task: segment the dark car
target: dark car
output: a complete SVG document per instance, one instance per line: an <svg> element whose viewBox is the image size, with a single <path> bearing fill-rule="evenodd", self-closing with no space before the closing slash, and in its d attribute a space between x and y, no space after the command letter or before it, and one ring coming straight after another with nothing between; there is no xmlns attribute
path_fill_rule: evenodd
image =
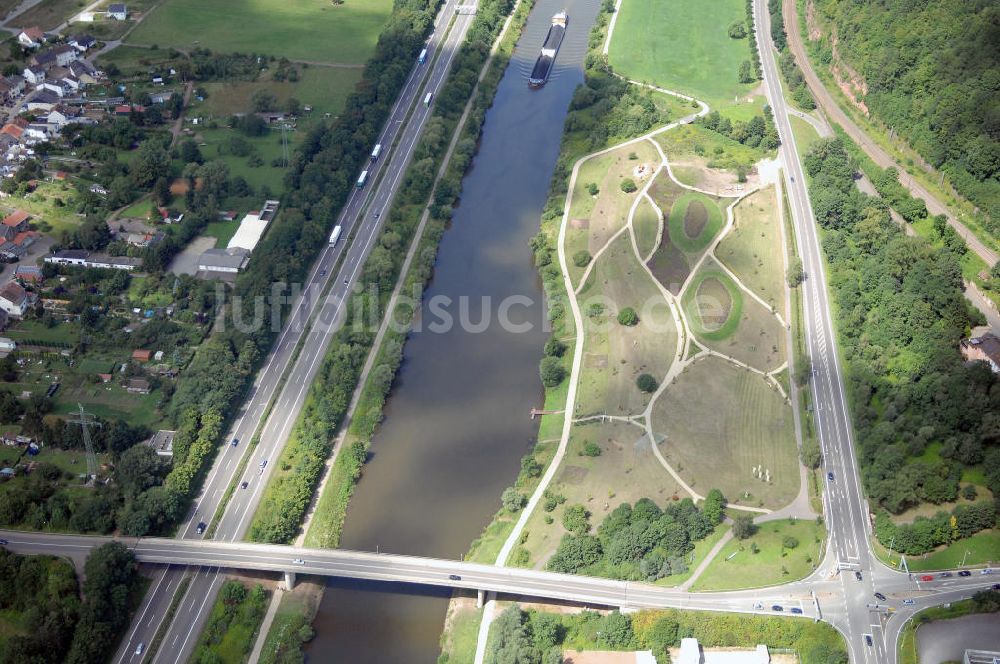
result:
<svg viewBox="0 0 1000 664"><path fill-rule="evenodd" d="M777 612L781 612L785 609L780 605L772 605L771 610Z"/></svg>
<svg viewBox="0 0 1000 664"><path fill-rule="evenodd" d="M865 634L864 636L866 644L869 647L873 645L872 636L868 634Z"/></svg>
<svg viewBox="0 0 1000 664"><path fill-rule="evenodd" d="M991 589L996 590L1000 590L1000 583L996 583L998 584L993 584L991 587Z"/></svg>
<svg viewBox="0 0 1000 664"><path fill-rule="evenodd" d="M855 576L856 580L860 581L864 580L861 572L859 571L855 571Z"/></svg>
<svg viewBox="0 0 1000 664"><path fill-rule="evenodd" d="M248 483L247 481L243 481L240 486L241 486L241 489L245 489L248 487Z"/></svg>
<svg viewBox="0 0 1000 664"><path fill-rule="evenodd" d="M5 546L9 544L8 540L4 539L0 539L0 545L4 545Z"/></svg>
<svg viewBox="0 0 1000 664"><path fill-rule="evenodd" d="M828 480L830 481L834 481L834 475L832 472L828 472L827 475Z"/></svg>
<svg viewBox="0 0 1000 664"><path fill-rule="evenodd" d="M971 576L971 572L967 570L963 570L958 572L958 576L963 577L969 577Z"/></svg>
<svg viewBox="0 0 1000 664"><path fill-rule="evenodd" d="M319 272L319 276L326 276L327 272L327 270L325 269L321 269Z"/></svg>
<svg viewBox="0 0 1000 664"><path fill-rule="evenodd" d="M803 614L803 610L801 608L797 607L792 607L789 611L793 614Z"/></svg>
<svg viewBox="0 0 1000 664"><path fill-rule="evenodd" d="M202 521L198 523L196 530L198 534L203 534L206 529L207 526L205 522Z"/></svg>
<svg viewBox="0 0 1000 664"><path fill-rule="evenodd" d="M239 443L239 439L237 438L233 438L231 442L231 446L233 447L237 447Z"/></svg>
<svg viewBox="0 0 1000 664"><path fill-rule="evenodd" d="M449 580L457 581L461 580L462 576L454 574L450 574L448 578L449 578Z"/></svg>
<svg viewBox="0 0 1000 664"><path fill-rule="evenodd" d="M943 572L938 575L938 578L949 578L953 576L954 575L950 572Z"/></svg>
<svg viewBox="0 0 1000 664"><path fill-rule="evenodd" d="M874 594L875 598L879 600L880 601L886 601L886 598L887 599L885 595L879 592L875 592Z"/></svg>

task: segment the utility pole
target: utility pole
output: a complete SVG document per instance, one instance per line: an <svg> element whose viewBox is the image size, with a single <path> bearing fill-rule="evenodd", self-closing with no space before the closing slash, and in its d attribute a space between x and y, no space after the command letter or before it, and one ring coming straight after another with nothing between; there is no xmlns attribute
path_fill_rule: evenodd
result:
<svg viewBox="0 0 1000 664"><path fill-rule="evenodd" d="M81 426L86 453L87 471L88 479L87 484L91 485L95 482L97 474L97 462L90 434L90 426L102 426L100 422L95 421L92 416L86 413L82 405L78 403L79 413L69 421L72 423Z"/></svg>

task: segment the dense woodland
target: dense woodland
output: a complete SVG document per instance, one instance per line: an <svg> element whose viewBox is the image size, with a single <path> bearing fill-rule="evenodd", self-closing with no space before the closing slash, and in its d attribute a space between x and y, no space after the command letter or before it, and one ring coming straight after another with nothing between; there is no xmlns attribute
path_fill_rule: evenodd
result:
<svg viewBox="0 0 1000 664"><path fill-rule="evenodd" d="M891 220L886 203L862 193L854 186L856 168L839 138L823 140L814 145L803 163L811 179L810 193L816 218L824 229L823 246L829 262L829 284L837 305L838 326L849 379L857 447L867 491L874 503L895 514L926 501L937 504L958 500L961 489L966 500L974 497L960 482L964 469L982 464L988 488L997 496L1000 488L1000 384L985 363L965 364L959 353L958 343L978 317L963 298L959 254L950 248L938 249L922 238L908 236ZM986 502L982 510L967 514L963 532L949 529L948 542L995 523L995 505ZM924 539L926 550L943 542Z"/></svg>
<svg viewBox="0 0 1000 664"><path fill-rule="evenodd" d="M844 2L836 0L814 0L818 10L836 30L838 54L863 77L869 89L864 100L873 115L900 134L932 165L943 170L960 192L976 204L989 218L986 223L992 232L1000 234L1000 6L989 0L930 0L920 3L909 0L882 0L874 2ZM820 58L828 65L832 55L828 34L820 50Z"/></svg>
<svg viewBox="0 0 1000 664"><path fill-rule="evenodd" d="M107 661L128 624L130 613L141 585L137 564L132 553L120 543L110 543L94 549L86 560L81 600L73 567L65 561L45 556L19 556L0 547L0 577L3 581L3 591L0 595L0 610L20 618L26 633L8 636L5 646L0 652L0 664L96 664Z"/></svg>

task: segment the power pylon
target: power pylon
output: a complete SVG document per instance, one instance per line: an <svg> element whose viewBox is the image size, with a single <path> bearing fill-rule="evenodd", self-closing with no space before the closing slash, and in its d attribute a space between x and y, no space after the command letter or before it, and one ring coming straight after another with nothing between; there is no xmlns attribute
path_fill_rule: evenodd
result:
<svg viewBox="0 0 1000 664"><path fill-rule="evenodd" d="M72 423L79 425L82 430L86 453L88 484L92 483L96 480L97 472L97 461L90 434L90 426L102 427L102 424L93 419L92 416L86 413L82 405L78 403L79 413L69 421Z"/></svg>

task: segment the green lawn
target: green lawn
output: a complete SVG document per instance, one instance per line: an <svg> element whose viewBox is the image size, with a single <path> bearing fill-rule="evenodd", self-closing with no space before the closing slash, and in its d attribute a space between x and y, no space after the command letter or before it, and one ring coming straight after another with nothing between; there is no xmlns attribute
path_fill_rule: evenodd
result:
<svg viewBox="0 0 1000 664"><path fill-rule="evenodd" d="M734 210L735 221L731 230L715 250L716 257L729 267L746 286L776 309L784 314L785 303L784 248L774 186L768 186L741 201Z"/></svg>
<svg viewBox="0 0 1000 664"><path fill-rule="evenodd" d="M819 140L820 136L810 123L798 117L789 115L789 118L793 133L796 149L801 159L807 154L812 144Z"/></svg>
<svg viewBox="0 0 1000 664"><path fill-rule="evenodd" d="M33 320L20 320L5 332L5 336L23 344L35 344L39 345L52 344L59 346L72 347L80 340L80 329L77 323L60 323L52 327L48 327L39 321Z"/></svg>
<svg viewBox="0 0 1000 664"><path fill-rule="evenodd" d="M231 221L224 221L210 222L202 233L202 235L216 238L216 248L224 248L235 233L240 224L240 219L237 218Z"/></svg>
<svg viewBox="0 0 1000 664"><path fill-rule="evenodd" d="M482 616L482 610L466 606L461 606L454 610L450 611L446 619L446 628L442 636L442 653L448 653L447 664L473 664L478 640L478 632Z"/></svg>
<svg viewBox="0 0 1000 664"><path fill-rule="evenodd" d="M129 218L148 219L153 203L151 199L147 196L143 196L128 207L122 210L118 216L121 218Z"/></svg>
<svg viewBox="0 0 1000 664"><path fill-rule="evenodd" d="M251 96L256 90L265 90L273 94L281 107L290 98L294 97L304 105L312 105L315 114L330 113L337 116L342 110L347 98L361 79L362 70L313 66L299 69L299 80L295 82L270 80L268 75L262 75L262 80L247 82L210 82L203 85L208 94L203 103L195 102L192 107L192 113L206 112L216 115L229 115L240 112L247 112L252 109Z"/></svg>
<svg viewBox="0 0 1000 664"><path fill-rule="evenodd" d="M690 254L696 254L705 249L721 228L723 224L723 214L713 198L697 192L689 191L678 198L674 203L669 213L668 224L671 241L682 250ZM702 203L707 214L707 221L697 235L692 237L686 229L686 216L692 214L692 203Z"/></svg>
<svg viewBox="0 0 1000 664"><path fill-rule="evenodd" d="M752 87L738 83L738 66L750 57L748 41L731 39L726 32L732 22L745 21L745 8L743 0L707 0L703 2L686 2L682 0L623 0L609 50L609 61L618 72L633 79L653 83L661 87L686 92L715 106L732 103L735 96L744 94Z"/></svg>
<svg viewBox="0 0 1000 664"><path fill-rule="evenodd" d="M257 189L265 185L273 191L280 191L285 170L282 166L272 166L272 160L282 157L281 131L272 131L261 137L247 137L234 130L226 128L200 130L196 137L202 153L207 160L218 159L226 163L232 176L243 176L251 186ZM237 156L228 151L226 147L228 140L239 136L249 142L260 156L264 164L254 167L249 164L249 157ZM293 133L289 138L289 157L294 151L295 137Z"/></svg>
<svg viewBox="0 0 1000 664"><path fill-rule="evenodd" d="M180 48L205 47L218 52L252 52L294 59L335 63L358 64L365 62L372 52L392 7L391 0L349 0L340 5L312 0L256 0L250 3L239 0L167 0L142 22L128 38L131 43L146 45L172 46Z"/></svg>
<svg viewBox="0 0 1000 664"><path fill-rule="evenodd" d="M689 284L683 296L683 304L688 322L696 336L705 340L716 341L724 340L735 332L740 324L743 306L743 293L725 273L716 269L703 269ZM710 312L714 313L719 307L719 303L707 298L700 290L702 285L709 280L714 280L724 287L729 296L728 316L721 325L708 326L703 317Z"/></svg>
<svg viewBox="0 0 1000 664"><path fill-rule="evenodd" d="M966 539L958 541L948 546L922 556L907 556L907 566L912 572L950 569L955 569L963 564L972 565L997 564L1000 560L1000 530L994 529L980 532ZM894 567L898 566L900 555L894 551L890 560L887 550L877 542L873 542L874 549L879 558Z"/></svg>
<svg viewBox="0 0 1000 664"><path fill-rule="evenodd" d="M71 231L82 223L83 218L76 213L75 203L77 195L73 184L68 181L40 182L36 190L22 198L15 195L4 200L3 209L7 211L17 207L32 213L30 224L41 232L57 235L63 231Z"/></svg>
<svg viewBox="0 0 1000 664"><path fill-rule="evenodd" d="M731 590L775 585L803 578L812 572L819 560L822 543L826 535L825 527L813 521L792 521L784 520L759 524L757 533L746 540L734 539L727 543L700 577L694 582L693 589L701 591L713 590ZM793 548L785 548L782 541L787 537L792 537L799 543ZM753 554L752 545L756 545L758 552Z"/></svg>

